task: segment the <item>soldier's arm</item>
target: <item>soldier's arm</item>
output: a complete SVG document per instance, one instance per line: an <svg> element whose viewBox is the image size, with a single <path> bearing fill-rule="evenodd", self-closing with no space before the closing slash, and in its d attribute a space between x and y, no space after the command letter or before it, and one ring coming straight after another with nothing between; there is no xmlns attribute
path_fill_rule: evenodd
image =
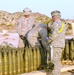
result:
<svg viewBox="0 0 74 75"><path fill-rule="evenodd" d="M60 33L58 33L59 28L59 24L60 23L57 22L53 23L53 29L52 36L49 36L49 40L53 41L54 40L58 38Z"/></svg>

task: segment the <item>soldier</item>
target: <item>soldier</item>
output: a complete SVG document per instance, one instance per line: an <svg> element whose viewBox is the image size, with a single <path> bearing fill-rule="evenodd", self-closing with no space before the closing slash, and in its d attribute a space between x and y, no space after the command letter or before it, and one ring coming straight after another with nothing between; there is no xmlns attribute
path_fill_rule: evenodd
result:
<svg viewBox="0 0 74 75"><path fill-rule="evenodd" d="M29 43L32 48L40 48L41 54L41 65L43 68L45 64L46 66L46 63L45 58L46 58L44 54L47 52L43 50L46 50L42 48L45 47L44 48L48 47L47 44L46 38L47 36L47 25L45 24L40 24L36 25L29 33L28 32L27 39ZM42 43L41 44L41 42L42 42ZM42 46L43 46L44 47L42 47Z"/></svg>
<svg viewBox="0 0 74 75"><path fill-rule="evenodd" d="M51 28L51 33L52 33L50 37L49 35L49 39L48 40L51 45L53 49L53 59L51 59L51 60L54 65L54 70L52 72L53 75L60 75L61 65L61 55L64 49L65 45L65 37L66 27L65 23L61 21L61 12L56 10L57 11L52 11L51 14L53 22L50 24L49 22L48 27L49 28ZM48 34L50 35L50 33Z"/></svg>
<svg viewBox="0 0 74 75"><path fill-rule="evenodd" d="M35 18L31 17L31 10L28 8L26 8L22 11L24 12L24 16L18 20L17 25L17 30L20 38L19 39L19 45L17 46L21 47L25 47L26 43L26 41L27 33L34 27L35 23L34 19Z"/></svg>
<svg viewBox="0 0 74 75"><path fill-rule="evenodd" d="M27 38L28 41L31 46L31 47L36 48L34 47L39 47L40 45L39 38L43 39L47 37L47 28L46 24L39 24L37 25L28 33ZM44 42L44 41L43 40L43 42Z"/></svg>

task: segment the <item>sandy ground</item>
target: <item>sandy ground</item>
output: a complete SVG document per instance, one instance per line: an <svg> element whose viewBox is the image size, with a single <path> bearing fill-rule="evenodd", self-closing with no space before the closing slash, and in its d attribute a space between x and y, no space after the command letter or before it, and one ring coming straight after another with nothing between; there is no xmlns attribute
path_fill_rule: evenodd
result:
<svg viewBox="0 0 74 75"><path fill-rule="evenodd" d="M74 75L74 72L70 71L72 72L62 72L61 75ZM52 75L51 73L50 75Z"/></svg>
<svg viewBox="0 0 74 75"><path fill-rule="evenodd" d="M40 71L35 71L30 73L18 74L19 75L53 75L51 74L47 74L46 72ZM66 72L63 72L59 75L74 75L74 71L64 71Z"/></svg>
<svg viewBox="0 0 74 75"><path fill-rule="evenodd" d="M70 72L62 72L61 75L74 75L74 72L72 71Z"/></svg>

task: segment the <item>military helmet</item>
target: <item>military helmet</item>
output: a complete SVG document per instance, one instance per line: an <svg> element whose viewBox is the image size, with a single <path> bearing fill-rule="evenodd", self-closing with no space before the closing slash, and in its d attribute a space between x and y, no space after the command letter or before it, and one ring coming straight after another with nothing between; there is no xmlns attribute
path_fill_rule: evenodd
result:
<svg viewBox="0 0 74 75"><path fill-rule="evenodd" d="M24 15L30 15L31 13L31 12L30 8L26 7L25 9L24 7L23 13L24 11Z"/></svg>
<svg viewBox="0 0 74 75"><path fill-rule="evenodd" d="M56 11L52 11L51 14L51 16L61 16L61 12L57 10Z"/></svg>

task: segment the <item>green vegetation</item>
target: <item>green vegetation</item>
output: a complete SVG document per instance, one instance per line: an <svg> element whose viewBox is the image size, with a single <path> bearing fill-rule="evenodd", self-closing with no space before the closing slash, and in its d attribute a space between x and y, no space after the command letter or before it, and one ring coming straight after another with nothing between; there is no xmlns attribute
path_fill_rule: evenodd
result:
<svg viewBox="0 0 74 75"><path fill-rule="evenodd" d="M9 34L5 33L7 34L3 34L3 36L9 36Z"/></svg>

